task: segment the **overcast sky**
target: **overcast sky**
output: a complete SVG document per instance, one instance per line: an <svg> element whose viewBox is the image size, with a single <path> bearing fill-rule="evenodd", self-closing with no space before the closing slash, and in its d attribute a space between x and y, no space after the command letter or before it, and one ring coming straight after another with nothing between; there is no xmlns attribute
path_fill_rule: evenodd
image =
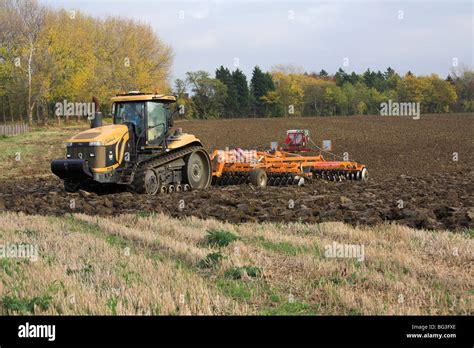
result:
<svg viewBox="0 0 474 348"><path fill-rule="evenodd" d="M41 0L55 8L75 9L97 17L118 16L132 18L150 24L162 40L173 47L174 59L172 71L173 78L183 78L186 71L205 70L213 74L218 66L223 65L233 69L237 65L249 76L254 66L258 65L265 70L279 64L292 64L309 72L324 69L332 74L341 66L347 71L384 70L388 65L402 73L410 70L416 74L437 73L444 77L450 72L454 62L472 68L474 55L473 32L473 1L339 1L226 1L78 0Z"/></svg>

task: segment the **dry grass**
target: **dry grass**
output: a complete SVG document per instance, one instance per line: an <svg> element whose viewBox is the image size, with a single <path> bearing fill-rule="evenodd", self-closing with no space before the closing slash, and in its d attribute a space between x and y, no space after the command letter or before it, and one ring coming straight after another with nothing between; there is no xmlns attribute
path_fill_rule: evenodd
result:
<svg viewBox="0 0 474 348"><path fill-rule="evenodd" d="M327 223L315 225L297 224L250 224L234 225L211 220L192 218L177 220L164 215L124 215L111 218L94 217L78 214L60 218L4 213L0 215L0 244L30 243L39 246L38 261L0 257L0 314L32 313L37 314L219 314L342 314L346 315L369 314L473 314L472 235L422 231L394 225L384 225L374 228L353 228L341 223ZM354 258L329 258L325 256L325 247L333 243L364 245L364 261L358 261ZM212 231L227 232L240 238L220 247L208 243L207 235ZM214 263L204 263L209 254L219 256Z"/></svg>
<svg viewBox="0 0 474 348"><path fill-rule="evenodd" d="M0 138L0 179L16 178L28 176L51 176L50 163L52 159L64 157L65 151L64 141L71 136L83 128L71 127L59 129L60 128L42 128L34 129L28 133L20 135L14 137Z"/></svg>

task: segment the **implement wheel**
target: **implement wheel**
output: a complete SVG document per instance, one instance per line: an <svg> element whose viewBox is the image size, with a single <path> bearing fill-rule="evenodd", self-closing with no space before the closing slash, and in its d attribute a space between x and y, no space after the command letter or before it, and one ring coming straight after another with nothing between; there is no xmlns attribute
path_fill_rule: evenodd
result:
<svg viewBox="0 0 474 348"><path fill-rule="evenodd" d="M369 174L367 169L365 168L363 168L361 172L361 180L363 181L367 181L369 177Z"/></svg>
<svg viewBox="0 0 474 348"><path fill-rule="evenodd" d="M265 171L261 169L257 169L257 170L251 172L250 175L250 183L255 186L260 187L266 187L267 185L267 175Z"/></svg>

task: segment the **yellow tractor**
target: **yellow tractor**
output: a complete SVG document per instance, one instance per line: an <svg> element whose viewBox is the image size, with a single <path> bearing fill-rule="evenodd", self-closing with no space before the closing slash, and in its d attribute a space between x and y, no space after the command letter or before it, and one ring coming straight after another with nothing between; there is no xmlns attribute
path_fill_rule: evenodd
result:
<svg viewBox="0 0 474 348"><path fill-rule="evenodd" d="M101 113L96 113L90 129L77 134L67 141L66 159L52 160L51 171L64 181L65 191L74 192L80 189L91 190L100 190L108 186L124 185L138 193L154 194L205 188L210 185L212 173L210 158L199 139L193 135L182 133L179 129L171 135L173 122L170 104L176 102L176 96L172 95L129 92L112 98L112 107L113 125L102 125Z"/></svg>

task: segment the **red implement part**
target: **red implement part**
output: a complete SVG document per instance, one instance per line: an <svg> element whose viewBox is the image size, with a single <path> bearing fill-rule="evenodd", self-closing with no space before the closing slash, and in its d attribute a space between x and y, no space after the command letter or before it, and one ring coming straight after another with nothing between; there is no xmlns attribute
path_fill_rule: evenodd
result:
<svg viewBox="0 0 474 348"><path fill-rule="evenodd" d="M310 140L310 134L308 130L288 130L287 135L285 141L285 146L284 150L291 152L307 152L312 150L306 147Z"/></svg>

